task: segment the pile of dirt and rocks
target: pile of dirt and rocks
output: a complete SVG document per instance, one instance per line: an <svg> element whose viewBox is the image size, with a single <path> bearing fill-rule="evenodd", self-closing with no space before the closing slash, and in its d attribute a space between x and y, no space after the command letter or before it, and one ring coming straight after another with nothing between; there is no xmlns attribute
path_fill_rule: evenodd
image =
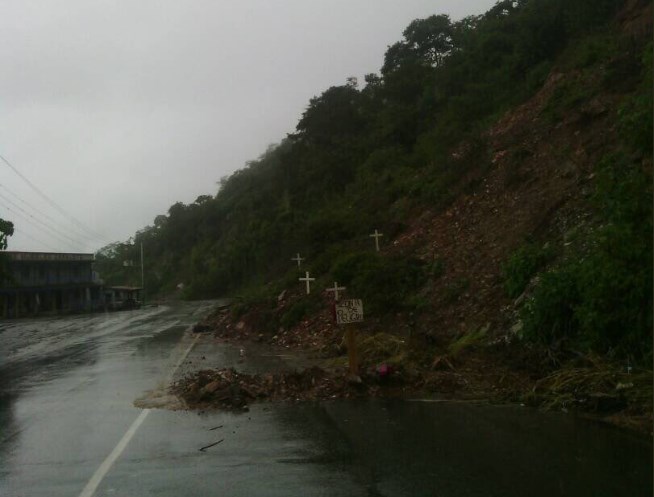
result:
<svg viewBox="0 0 654 497"><path fill-rule="evenodd" d="M201 370L177 381L170 390L189 409L207 409L246 410L252 402L281 401L314 401L340 398L383 397L406 398L431 397L488 402L516 402L558 410L572 411L648 434L651 423L651 400L631 397L644 389L630 386L636 376L644 382L645 374L623 377L608 365L583 364L585 375L575 373L571 378L583 383L583 378L612 375L621 380L607 388L582 388L577 392L577 382L568 379L563 383L574 390L573 395L566 391L558 393L561 370L543 365L543 358L537 349L527 349L519 344L493 340L468 343L465 336L457 342L461 347L442 350L436 344L428 347L414 337L404 337L377 331L381 323L372 321L358 333L360 381L353 381L348 377L346 349L342 341L342 330L331 323L324 325L328 318L325 312L311 316L291 329L260 334L255 315L262 310L253 304L251 311L236 316L232 309L220 308L194 327L194 332L210 335L219 341L239 345L254 341L273 350L286 350L288 354L297 354L307 350L316 352L308 362L314 366L302 370L282 371L251 374L231 369ZM586 401L583 395L587 391L593 390ZM554 387L549 387L546 380L554 380ZM607 400L621 400L606 406ZM295 295L286 295L285 299L294 299Z"/></svg>
<svg viewBox="0 0 654 497"><path fill-rule="evenodd" d="M281 327L274 330L263 331L269 327L269 323L264 323L266 311L269 311L269 303L251 304L243 315L236 317L232 309L221 307L192 328L195 333L211 333L217 338L228 343L259 342L288 349L299 349L320 351L322 356L338 354L342 352L340 345L342 339L343 331L333 321L331 314L329 297L325 294L325 302L321 311L313 314L289 329ZM277 300L277 304L273 311L277 319L294 303L302 299L302 295L298 292L285 291Z"/></svg>
<svg viewBox="0 0 654 497"><path fill-rule="evenodd" d="M257 374L250 374L239 372L232 368L199 371L174 383L171 390L191 408L214 408L230 410L247 410L250 403L258 401L307 401L343 398L401 396L404 392L404 384L396 378L391 379L382 373L367 373L360 377L350 377L344 373L333 373L319 367L313 367L304 370Z"/></svg>

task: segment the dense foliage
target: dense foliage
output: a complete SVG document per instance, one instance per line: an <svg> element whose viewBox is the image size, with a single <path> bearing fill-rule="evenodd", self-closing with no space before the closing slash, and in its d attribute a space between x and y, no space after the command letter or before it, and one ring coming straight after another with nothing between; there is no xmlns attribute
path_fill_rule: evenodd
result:
<svg viewBox="0 0 654 497"><path fill-rule="evenodd" d="M14 231L14 227L12 222L4 220L0 218L0 251L6 250L8 243L8 237L13 235ZM0 254L0 282L4 281L8 276L9 276L5 266L5 262L3 258L3 254Z"/></svg>
<svg viewBox="0 0 654 497"><path fill-rule="evenodd" d="M171 293L182 282L187 298L218 296L288 277L292 255L298 252L307 257L308 268L325 278L329 275L366 297L378 314L402 308L416 295L430 270L414 261L376 255L368 234L379 228L388 241L403 230L408 219L424 208L441 209L457 195L461 178L473 168L480 169L490 162L483 131L497 116L532 95L543 83L554 63L571 44L579 47L573 62L581 68L610 59L615 39L610 22L625 2L618 0L502 0L484 14L453 22L444 14L413 21L403 33L403 39L388 48L380 74L367 74L362 88L353 77L311 99L293 134L229 177L222 180L217 194L202 196L189 205L177 203L128 242L110 245L98 253L99 270L109 283L139 283L137 267L123 261L138 262L141 243L146 252L146 283L149 293ZM591 242L590 254L545 274L525 314L526 335L548 342L565 336L580 337L591 347L604 348L640 345L651 331L651 276L651 232L650 178L637 167L639 157L651 152L651 92L647 89L647 61L636 60L643 47L632 47L631 72L646 81L637 95L624 104L620 122L625 140L618 152L604 161L596 197L598 213L606 222ZM546 261L543 254L527 251L517 255L505 265L509 293L515 297ZM553 119L587 95L584 88L570 88L554 98L549 118ZM284 323L290 326L311 310L310 302L288 312ZM384 290L369 294L371 286ZM600 84L619 84L608 79ZM619 310L608 316L615 305Z"/></svg>
<svg viewBox="0 0 654 497"><path fill-rule="evenodd" d="M8 237L13 235L14 229L12 222L0 219L0 250L6 250L7 246Z"/></svg>
<svg viewBox="0 0 654 497"><path fill-rule="evenodd" d="M526 244L518 249L509 259L503 267L504 285L508 296L514 298L519 296L525 289L530 281L537 273L553 256L552 250L549 245L542 247L532 242Z"/></svg>

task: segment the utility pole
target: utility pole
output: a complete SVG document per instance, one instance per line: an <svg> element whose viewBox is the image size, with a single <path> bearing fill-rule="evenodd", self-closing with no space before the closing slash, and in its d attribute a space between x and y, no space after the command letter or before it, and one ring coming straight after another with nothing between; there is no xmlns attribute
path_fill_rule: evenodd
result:
<svg viewBox="0 0 654 497"><path fill-rule="evenodd" d="M140 245L141 261L141 269L142 291L142 306L146 305L145 304L145 295L144 274L144 258L143 245L142 241Z"/></svg>

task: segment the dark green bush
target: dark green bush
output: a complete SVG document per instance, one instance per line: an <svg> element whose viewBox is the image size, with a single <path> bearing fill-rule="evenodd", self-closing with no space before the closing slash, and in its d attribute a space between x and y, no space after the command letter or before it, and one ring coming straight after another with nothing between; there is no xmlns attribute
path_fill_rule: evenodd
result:
<svg viewBox="0 0 654 497"><path fill-rule="evenodd" d="M582 340L587 347L601 351L615 351L639 357L647 357L652 345L652 265L647 263L645 247L634 240L631 233L612 226L602 230L600 245L591 255L579 264L577 275L580 299L574 313L578 318ZM651 250L648 256L651 262Z"/></svg>
<svg viewBox="0 0 654 497"><path fill-rule="evenodd" d="M574 347L605 353L631 356L646 361L652 356L652 199L651 176L644 171L638 162L631 162L626 155L615 154L602 160L598 168L597 191L594 198L598 211L604 223L586 240L587 252L567 261L560 267L544 275L533 296L523 309L524 333L526 337L545 343L566 340Z"/></svg>
<svg viewBox="0 0 654 497"><path fill-rule="evenodd" d="M522 293L533 276L551 259L553 252L551 248L547 247L541 247L534 243L528 243L517 250L502 267L504 286L508 296L512 298L516 298Z"/></svg>
<svg viewBox="0 0 654 497"><path fill-rule="evenodd" d="M629 98L620 109L618 122L620 135L623 141L637 151L651 157L652 151L654 130L653 129L653 113L654 97L652 93L652 77L653 49L651 41L644 51L642 58L642 78L640 91Z"/></svg>
<svg viewBox="0 0 654 497"><path fill-rule="evenodd" d="M526 338L542 343L549 344L566 338L575 339L579 328L575 311L579 301L576 272L574 267L568 267L563 269L552 271L544 274L531 299L529 299L521 311L521 316L524 323L523 333Z"/></svg>
<svg viewBox="0 0 654 497"><path fill-rule="evenodd" d="M343 256L335 262L332 273L338 281L348 287L348 295L354 298L362 298L364 302L364 309L376 314L383 314L403 309L408 301L422 285L426 279L426 272L421 261L414 258L405 258L385 257L373 252L360 252Z"/></svg>
<svg viewBox="0 0 654 497"><path fill-rule="evenodd" d="M293 327L302 321L306 317L317 311L319 307L319 303L315 299L307 298L303 298L303 299L295 303L284 313L280 319L280 323L284 328L288 329Z"/></svg>

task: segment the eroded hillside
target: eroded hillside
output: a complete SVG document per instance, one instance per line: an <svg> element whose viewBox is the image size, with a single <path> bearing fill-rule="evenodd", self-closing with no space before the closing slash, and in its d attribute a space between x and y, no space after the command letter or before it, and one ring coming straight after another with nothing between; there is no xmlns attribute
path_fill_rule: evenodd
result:
<svg viewBox="0 0 654 497"><path fill-rule="evenodd" d="M148 278L161 293L170 293L182 281L187 297L234 296L239 303L213 316L202 328L232 339L254 339L285 347L307 347L317 351L333 366L343 366L342 330L333 323L328 287L336 281L347 287L347 296L364 298L367 320L359 328L364 368L390 364L414 389L525 401L612 414L619 411L641 421L651 419L652 265L652 96L651 1L564 1L499 3L486 14L453 23L445 15L412 22L402 40L388 49L381 75L367 75L364 89L351 80L312 99L294 134L222 183L221 191L187 206L177 204L136 237L159 264ZM121 274L117 261L127 259L134 246L118 243L99 255L107 271ZM316 278L309 296L297 280L306 271ZM378 253L369 235L377 228L385 234ZM305 258L301 271L290 258L300 251ZM425 31L442 36L421 38Z"/></svg>

